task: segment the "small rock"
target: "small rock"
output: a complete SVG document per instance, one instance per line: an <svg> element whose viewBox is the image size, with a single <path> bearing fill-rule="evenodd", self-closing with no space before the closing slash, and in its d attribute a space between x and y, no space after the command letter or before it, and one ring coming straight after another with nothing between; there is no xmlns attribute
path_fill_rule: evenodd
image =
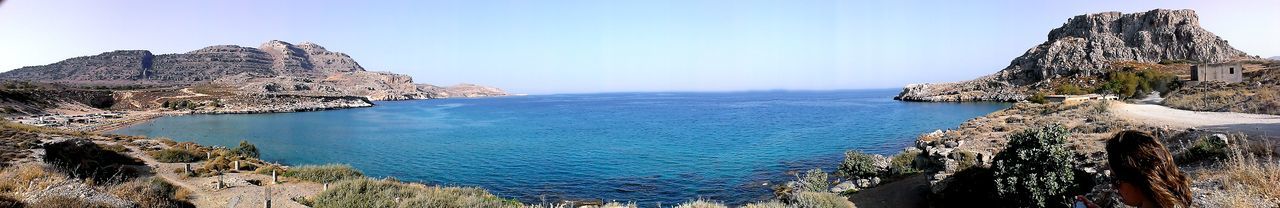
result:
<svg viewBox="0 0 1280 208"><path fill-rule="evenodd" d="M1213 139L1219 140L1223 144L1229 144L1229 140L1227 136L1224 134L1214 134L1212 135Z"/></svg>
<svg viewBox="0 0 1280 208"><path fill-rule="evenodd" d="M856 183L858 188L869 188L873 186L873 185L869 179L858 179Z"/></svg>
<svg viewBox="0 0 1280 208"><path fill-rule="evenodd" d="M834 186L830 189L831 192L836 193L842 193L851 190L858 190L858 189L854 183L850 181L846 181L839 183Z"/></svg>
<svg viewBox="0 0 1280 208"><path fill-rule="evenodd" d="M955 148L959 146L959 143L955 141L947 141L943 144L945 144L945 147L950 148Z"/></svg>

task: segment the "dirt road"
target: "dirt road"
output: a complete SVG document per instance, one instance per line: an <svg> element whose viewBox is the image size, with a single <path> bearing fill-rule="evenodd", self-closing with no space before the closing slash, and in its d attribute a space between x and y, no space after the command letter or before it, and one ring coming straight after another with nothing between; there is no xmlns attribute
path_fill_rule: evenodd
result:
<svg viewBox="0 0 1280 208"><path fill-rule="evenodd" d="M1242 132L1250 135L1276 138L1280 136L1280 116L1274 115L1227 112L1205 112L1181 110L1153 104L1133 104L1114 102L1111 107L1111 111L1122 118L1138 123L1154 126L1166 126L1176 128L1192 128L1236 132Z"/></svg>

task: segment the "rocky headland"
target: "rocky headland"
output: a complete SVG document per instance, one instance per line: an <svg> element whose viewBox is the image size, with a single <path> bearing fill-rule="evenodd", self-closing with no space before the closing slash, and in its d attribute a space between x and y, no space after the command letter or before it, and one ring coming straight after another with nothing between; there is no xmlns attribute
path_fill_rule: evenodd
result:
<svg viewBox="0 0 1280 208"><path fill-rule="evenodd" d="M1202 63L1216 63L1243 60L1256 60L1261 58L1249 55L1230 46L1227 41L1200 27L1197 14L1192 10L1177 10L1157 9L1152 11L1125 14L1118 12L1110 12L1081 15L1070 18L1060 27L1050 31L1045 42L1029 49L1022 55L1012 60L1008 66L993 74L966 81L947 83L927 83L907 85L895 99L909 101L948 102L981 101L1023 101L1034 92L1050 88L1053 79L1078 79L1104 76L1113 65L1126 62L1153 63L1175 60Z"/></svg>
<svg viewBox="0 0 1280 208"><path fill-rule="evenodd" d="M467 84L444 87L414 82L411 76L387 72L368 71L347 54L331 51L317 44L306 42L297 45L272 39L256 48L232 45L215 45L185 53L156 55L147 50L122 50L69 59L48 65L24 67L0 74L0 79L10 83L36 83L55 86L59 89L93 89L84 91L110 94L96 107L105 110L179 110L194 113L258 113L303 111L372 106L370 101L427 99L457 97L506 96L506 92L498 88ZM42 108L57 108L59 104L42 104L46 102L73 103L74 98L42 99L34 104L19 103L13 112L20 114L43 113ZM48 96L25 96L36 98Z"/></svg>

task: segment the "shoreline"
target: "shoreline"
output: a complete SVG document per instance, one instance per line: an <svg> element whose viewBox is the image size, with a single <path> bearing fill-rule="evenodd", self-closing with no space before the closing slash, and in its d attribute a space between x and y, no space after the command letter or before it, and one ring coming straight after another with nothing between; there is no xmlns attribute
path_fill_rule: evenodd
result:
<svg viewBox="0 0 1280 208"><path fill-rule="evenodd" d="M260 106L256 109L227 111L160 111L155 109L143 111L125 111L129 116L120 121L112 121L99 125L93 125L77 130L94 133L108 134L109 132L148 122L161 117L172 116L199 115L247 114L265 114L288 113L340 110L360 108L369 108L378 106L369 100L368 105L358 106L337 106L315 107L306 107L287 109L283 110L277 109L265 109ZM375 100L378 102L394 102L423 100L442 99L451 99L452 97L446 98L401 99L379 100ZM484 98L507 97L505 96L481 96L479 97L456 97L469 99L480 98Z"/></svg>

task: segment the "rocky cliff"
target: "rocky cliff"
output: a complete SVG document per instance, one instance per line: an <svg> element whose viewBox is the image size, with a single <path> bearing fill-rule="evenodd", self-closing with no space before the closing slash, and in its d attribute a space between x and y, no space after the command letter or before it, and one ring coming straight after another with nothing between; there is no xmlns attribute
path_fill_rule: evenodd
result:
<svg viewBox="0 0 1280 208"><path fill-rule="evenodd" d="M498 89L485 87L485 93L444 93L441 89L422 88L408 76L386 72L368 72L347 54L330 51L317 44L306 42L295 45L283 41L273 40L262 44L257 48L228 45L212 46L186 53L156 55L144 50L125 50L74 58L48 65L24 67L0 74L0 80L16 80L93 85L120 85L143 84L179 85L214 84L235 87L246 93L265 94L288 94L314 96L358 96L373 100L394 100L417 99L472 95L497 96L507 94Z"/></svg>
<svg viewBox="0 0 1280 208"><path fill-rule="evenodd" d="M1045 42L1030 49L1012 61L1008 66L994 74L963 82L928 84L913 84L906 86L896 99L911 101L1013 101L1025 99L1030 89L1042 88L1046 81L1059 77L1101 75L1113 63L1125 61L1140 62L1158 62L1164 60L1186 60L1203 63L1214 63L1245 59L1257 59L1230 46L1227 41L1200 27L1196 13L1191 10L1173 10L1157 9L1151 11L1127 14L1111 12L1074 16L1060 27L1050 31Z"/></svg>

